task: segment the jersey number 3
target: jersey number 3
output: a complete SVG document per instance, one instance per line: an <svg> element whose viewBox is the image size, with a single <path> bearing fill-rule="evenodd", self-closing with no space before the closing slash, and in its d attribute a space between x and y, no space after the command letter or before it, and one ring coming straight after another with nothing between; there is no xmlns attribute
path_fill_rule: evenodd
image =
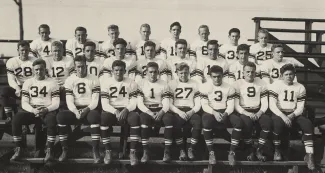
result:
<svg viewBox="0 0 325 173"><path fill-rule="evenodd" d="M45 96L49 93L45 91L47 90L46 86L45 86L41 89L39 91L39 87L35 86L33 86L29 89L32 91L31 96L32 97L38 97L40 95L44 95L42 96L47 97Z"/></svg>

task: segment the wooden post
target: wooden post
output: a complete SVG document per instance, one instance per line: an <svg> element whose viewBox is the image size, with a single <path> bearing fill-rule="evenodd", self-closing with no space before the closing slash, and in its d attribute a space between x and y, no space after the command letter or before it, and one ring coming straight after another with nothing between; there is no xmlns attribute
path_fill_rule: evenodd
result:
<svg viewBox="0 0 325 173"><path fill-rule="evenodd" d="M305 30L310 31L308 30L312 30L312 22L310 21L306 21L305 24ZM311 41L311 33L305 33L305 41ZM311 50L309 49L309 45L305 44L304 49L305 49L305 53L310 53Z"/></svg>
<svg viewBox="0 0 325 173"><path fill-rule="evenodd" d="M20 35L20 40L24 40L24 36L23 21L23 13L22 0L14 0L14 2L18 5L19 19Z"/></svg>
<svg viewBox="0 0 325 173"><path fill-rule="evenodd" d="M316 33L316 41L318 42L322 42L322 37L324 33ZM321 51L322 48L322 45L316 45L315 49L315 53L322 53L322 49ZM322 66L323 58L318 58L317 61L317 63L321 66Z"/></svg>

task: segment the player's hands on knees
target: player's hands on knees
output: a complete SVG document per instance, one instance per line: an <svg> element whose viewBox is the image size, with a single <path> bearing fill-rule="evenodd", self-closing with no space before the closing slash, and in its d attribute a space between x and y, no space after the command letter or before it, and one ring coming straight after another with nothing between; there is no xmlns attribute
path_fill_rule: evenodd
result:
<svg viewBox="0 0 325 173"><path fill-rule="evenodd" d="M119 119L117 120L121 121L126 119L129 112L129 110L125 108L120 112L119 117Z"/></svg>
<svg viewBox="0 0 325 173"><path fill-rule="evenodd" d="M291 121L287 116L283 115L281 117L285 124L289 127L291 127L292 123Z"/></svg>
<svg viewBox="0 0 325 173"><path fill-rule="evenodd" d="M20 87L16 87L18 88L15 88L15 95L18 97L22 96L21 95L21 91Z"/></svg>
<svg viewBox="0 0 325 173"><path fill-rule="evenodd" d="M156 114L155 119L156 121L160 121L165 113L163 110L161 110Z"/></svg>
<svg viewBox="0 0 325 173"><path fill-rule="evenodd" d="M257 120L261 117L261 116L263 113L263 111L258 111L254 116L256 121Z"/></svg>
<svg viewBox="0 0 325 173"><path fill-rule="evenodd" d="M73 113L75 114L77 119L80 119L81 118L81 114L82 110L77 110Z"/></svg>
<svg viewBox="0 0 325 173"><path fill-rule="evenodd" d="M43 117L44 116L48 113L48 109L45 107L40 107L39 109L38 107L39 112L39 116Z"/></svg>
<svg viewBox="0 0 325 173"><path fill-rule="evenodd" d="M183 119L186 121L187 121L187 115L188 117L187 113L186 113L182 111L181 111L177 113L179 114L178 115Z"/></svg>
<svg viewBox="0 0 325 173"><path fill-rule="evenodd" d="M188 111L186 112L187 116L187 120L190 119L193 114L195 114L195 111L193 110Z"/></svg>
<svg viewBox="0 0 325 173"><path fill-rule="evenodd" d="M35 116L35 117L39 117L40 114L40 110L38 108L34 108L33 111L32 111Z"/></svg>
<svg viewBox="0 0 325 173"><path fill-rule="evenodd" d="M295 118L295 114L293 113L292 113L287 116L291 121Z"/></svg>
<svg viewBox="0 0 325 173"><path fill-rule="evenodd" d="M80 118L85 118L83 117L87 116L88 112L89 114L90 109L91 108L87 107L83 109L82 108L80 114Z"/></svg>
<svg viewBox="0 0 325 173"><path fill-rule="evenodd" d="M215 118L218 122L221 122L223 119L222 115L221 114L221 113L214 111L213 114Z"/></svg>

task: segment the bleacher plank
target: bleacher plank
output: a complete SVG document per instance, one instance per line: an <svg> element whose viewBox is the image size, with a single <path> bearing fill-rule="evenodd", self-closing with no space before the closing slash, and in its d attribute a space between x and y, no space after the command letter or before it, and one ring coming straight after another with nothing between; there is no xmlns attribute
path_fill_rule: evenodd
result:
<svg viewBox="0 0 325 173"><path fill-rule="evenodd" d="M282 21L297 22L307 22L305 21L312 22L325 22L325 19L315 19L299 18L284 18L268 17L255 17L251 20L258 21L258 20L271 21Z"/></svg>
<svg viewBox="0 0 325 173"><path fill-rule="evenodd" d="M304 41L288 40L270 40L267 42L271 43L275 43L288 44L297 44L312 45L325 45L325 42L309 41ZM253 39L248 39L248 41L257 41L259 40Z"/></svg>
<svg viewBox="0 0 325 173"><path fill-rule="evenodd" d="M283 32L298 33L325 33L325 30L313 30L297 29L287 29L271 28L262 28L268 30L270 32Z"/></svg>

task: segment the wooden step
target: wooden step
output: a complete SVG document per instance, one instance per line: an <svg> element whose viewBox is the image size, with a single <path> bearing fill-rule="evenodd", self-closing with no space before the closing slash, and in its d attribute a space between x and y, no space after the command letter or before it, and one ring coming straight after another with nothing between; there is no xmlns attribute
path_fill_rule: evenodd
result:
<svg viewBox="0 0 325 173"><path fill-rule="evenodd" d="M297 29L287 29L271 28L262 28L268 30L270 32L283 32L298 33L325 33L325 30L313 30Z"/></svg>

